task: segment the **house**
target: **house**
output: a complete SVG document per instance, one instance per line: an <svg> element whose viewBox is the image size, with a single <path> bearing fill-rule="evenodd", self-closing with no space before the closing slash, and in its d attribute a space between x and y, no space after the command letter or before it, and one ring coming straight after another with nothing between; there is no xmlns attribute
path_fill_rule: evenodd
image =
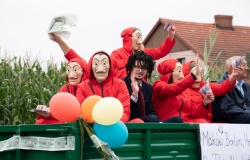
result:
<svg viewBox="0 0 250 160"><path fill-rule="evenodd" d="M247 52L250 53L250 27L244 26L237 26L233 25L233 16L223 15L215 15L214 17L215 23L203 23L189 22L160 18L149 33L144 39L143 44L147 47L158 47L165 39L167 35L167 31L162 28L168 23L172 23L176 28L176 36L175 34L176 43L169 54L161 59L156 61L156 66L162 61L169 58L177 58L183 63L191 60L195 60L195 54L199 52L201 60L200 59L201 64L204 64L204 56L203 58L205 39L209 47L209 34L211 29L218 33L218 36L213 50L209 58L209 63L214 62L219 52L222 51L222 52L218 60L220 62L223 64L227 58L237 55L241 56L246 55Z"/></svg>

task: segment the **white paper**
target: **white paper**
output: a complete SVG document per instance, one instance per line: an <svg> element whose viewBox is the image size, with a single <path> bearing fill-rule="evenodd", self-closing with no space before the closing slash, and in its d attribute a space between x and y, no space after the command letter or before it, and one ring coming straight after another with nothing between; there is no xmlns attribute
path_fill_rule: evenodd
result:
<svg viewBox="0 0 250 160"><path fill-rule="evenodd" d="M200 129L200 137L201 155L201 159L204 160L249 160L250 156L250 132L249 134L250 126L247 124L201 124L199 125Z"/></svg>
<svg viewBox="0 0 250 160"><path fill-rule="evenodd" d="M52 33L53 33L59 36L64 39L68 40L70 38L72 29L74 27L77 25L78 17L76 14L62 14L64 15L59 15L53 18L49 27L48 31L48 35L51 40L53 40L53 37L49 34Z"/></svg>

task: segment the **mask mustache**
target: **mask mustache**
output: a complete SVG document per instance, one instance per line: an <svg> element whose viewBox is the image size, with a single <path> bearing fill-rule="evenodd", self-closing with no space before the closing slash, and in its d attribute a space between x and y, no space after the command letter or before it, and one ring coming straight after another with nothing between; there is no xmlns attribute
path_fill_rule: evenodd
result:
<svg viewBox="0 0 250 160"><path fill-rule="evenodd" d="M69 78L68 76L69 81L71 79L75 80L73 79L78 79L78 75L77 77L73 77Z"/></svg>

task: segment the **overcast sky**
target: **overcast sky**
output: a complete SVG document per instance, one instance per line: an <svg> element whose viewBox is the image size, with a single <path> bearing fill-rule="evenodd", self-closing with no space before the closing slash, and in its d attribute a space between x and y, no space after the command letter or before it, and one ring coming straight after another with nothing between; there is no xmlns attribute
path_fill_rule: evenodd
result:
<svg viewBox="0 0 250 160"><path fill-rule="evenodd" d="M52 18L58 15L68 13L73 13L78 15L78 24L74 29L70 39L65 41L87 61L93 53L99 50L103 50L109 53L122 46L122 40L120 36L121 31L128 27L134 26L141 29L144 39L160 17L163 18L186 21L208 23L214 23L214 15L218 14L233 15L233 25L244 26L250 26L250 0L160 0L0 0L0 58L7 52L9 55L23 56L27 53L32 55L32 57L39 58L40 62L45 62L53 57L57 63L64 60L63 54L58 45L49 39L47 34L48 28L51 22Z"/></svg>

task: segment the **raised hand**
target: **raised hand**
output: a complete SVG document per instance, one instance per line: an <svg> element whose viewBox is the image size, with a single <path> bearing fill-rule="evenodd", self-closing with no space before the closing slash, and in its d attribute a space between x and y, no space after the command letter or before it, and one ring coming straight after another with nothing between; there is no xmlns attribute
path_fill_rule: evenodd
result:
<svg viewBox="0 0 250 160"><path fill-rule="evenodd" d="M170 23L169 23L164 26L164 30L167 30L168 32L168 36L172 41L174 39L175 31L176 27L174 26Z"/></svg>
<svg viewBox="0 0 250 160"><path fill-rule="evenodd" d="M176 30L176 27L174 26L172 26L170 30L168 32L168 36L172 41L174 38Z"/></svg>
<svg viewBox="0 0 250 160"><path fill-rule="evenodd" d="M237 67L233 67L233 70L230 76L229 75L229 80L231 84L236 80L236 79L241 77L242 71L244 69Z"/></svg>
<svg viewBox="0 0 250 160"><path fill-rule="evenodd" d="M197 79L202 77L200 77L201 75L201 73L199 61L199 53L196 53L196 58L195 62L196 66L195 64L195 69L193 73L196 77Z"/></svg>
<svg viewBox="0 0 250 160"><path fill-rule="evenodd" d="M52 37L53 41L57 43L60 47L64 54L65 55L69 52L71 48L70 48L64 40L59 36L53 33L50 33L50 34Z"/></svg>
<svg viewBox="0 0 250 160"><path fill-rule="evenodd" d="M139 47L139 51L144 51L144 47L145 48L143 44L141 43Z"/></svg>
<svg viewBox="0 0 250 160"><path fill-rule="evenodd" d="M53 33L50 33L51 37L52 35L52 40L57 43L58 43L63 40L62 39L60 36L59 36Z"/></svg>
<svg viewBox="0 0 250 160"><path fill-rule="evenodd" d="M138 82L136 80L134 75L131 75L131 81L132 95L133 97L137 97L138 95L139 89Z"/></svg>

